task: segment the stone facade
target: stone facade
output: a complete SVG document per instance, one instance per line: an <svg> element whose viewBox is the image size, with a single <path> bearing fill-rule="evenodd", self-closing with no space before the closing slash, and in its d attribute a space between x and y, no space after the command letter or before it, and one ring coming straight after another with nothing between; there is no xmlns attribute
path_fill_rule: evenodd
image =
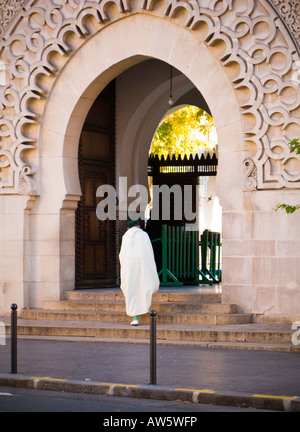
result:
<svg viewBox="0 0 300 432"><path fill-rule="evenodd" d="M219 166L217 189L223 213L223 302L237 303L241 310L255 314L258 320L295 321L300 316L300 227L298 214L288 215L274 211L278 202L296 203L299 195L300 181L300 158L289 152L288 141L300 135L299 25L296 1L235 0L211 1L140 0L64 1L41 0L17 2L7 0L0 9L1 33L0 59L5 73L0 90L1 115L0 120L0 182L1 258L0 309L7 312L11 303L16 301L21 307L40 306L44 299L59 299L63 290L74 288L74 228L75 210L81 194L77 163L79 138L86 115L95 98L112 79L119 77L119 111L127 92L121 97L122 73L146 60L155 59L171 64L199 90L210 109L216 124L219 143ZM149 99L135 97L135 104L127 121L117 117L120 127L117 139L117 176L127 176L129 183L145 183L149 142L145 138L151 135L168 108L158 101L166 91L160 83Z"/></svg>

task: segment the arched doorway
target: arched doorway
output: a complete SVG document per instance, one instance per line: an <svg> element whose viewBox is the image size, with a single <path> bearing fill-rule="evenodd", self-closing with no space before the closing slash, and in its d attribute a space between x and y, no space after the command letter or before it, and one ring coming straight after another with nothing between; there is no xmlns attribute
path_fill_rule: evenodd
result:
<svg viewBox="0 0 300 432"><path fill-rule="evenodd" d="M197 226L200 231L217 228L221 232L221 210L218 206L215 187L217 171L218 139L212 116L201 107L203 98L194 99L194 103L200 106L183 103L188 99L188 95L184 95L179 101L172 101L172 106L167 112L158 127L151 145L148 174L150 183L159 185L168 184L173 185L177 183L183 188L186 183L199 191L192 194L198 196L193 198L192 213L195 213L195 200L199 201L198 206ZM183 208L181 212L182 223L186 224ZM197 94L194 88L195 97Z"/></svg>
<svg viewBox="0 0 300 432"><path fill-rule="evenodd" d="M96 98L84 122L80 138L78 159L80 184L82 193L76 213L76 288L106 288L118 284L118 274L119 268L117 256L121 237L124 231L124 217L115 221L109 218L104 221L96 219L96 209L98 201L96 194L98 187L107 184L111 186L119 185L118 194L125 193L128 206L130 203L128 177L123 177L121 172L115 173L115 160L117 164L117 172L122 161L118 156L119 152L128 142L127 133L132 134L130 138L136 153L141 145L145 148L149 147L151 142L150 138L156 126L151 117L159 118L156 111L164 114L169 107L166 103L168 96L169 80L169 65L159 60L149 59L127 69L108 84ZM190 80L185 77L180 71L174 70L174 107L194 103L207 107L206 101ZM120 177L126 180L127 187L125 191L121 191ZM131 157L127 154L124 165L131 166ZM149 148L142 163L147 168ZM133 121L132 116L140 111L144 114ZM141 126L143 130L143 141L139 141ZM144 99L149 99L143 108ZM124 130L130 123L130 130ZM137 137L133 132L138 131Z"/></svg>

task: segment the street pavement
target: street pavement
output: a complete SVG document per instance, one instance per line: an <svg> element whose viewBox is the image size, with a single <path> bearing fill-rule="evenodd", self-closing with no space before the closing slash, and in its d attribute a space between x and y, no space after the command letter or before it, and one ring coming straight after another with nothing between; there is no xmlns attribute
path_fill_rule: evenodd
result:
<svg viewBox="0 0 300 432"><path fill-rule="evenodd" d="M11 374L11 363L10 339L8 338L5 345L0 346L0 386L5 387L15 386L19 387L98 394L116 396L146 398L160 400L188 400L193 403L208 403L220 405L252 407L252 408L294 411L300 411L300 354L296 353L244 350L199 348L193 347L158 345L156 356L156 385L150 385L150 346L146 344L65 341L56 339L46 340L27 338L18 338L17 374Z"/></svg>

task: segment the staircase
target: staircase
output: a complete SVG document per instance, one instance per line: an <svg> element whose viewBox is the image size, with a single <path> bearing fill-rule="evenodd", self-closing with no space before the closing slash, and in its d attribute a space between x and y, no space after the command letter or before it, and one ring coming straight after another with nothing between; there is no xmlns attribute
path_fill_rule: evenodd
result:
<svg viewBox="0 0 300 432"><path fill-rule="evenodd" d="M291 326L278 324L258 324L252 323L252 315L237 313L235 304L221 304L221 294L214 292L214 288L176 289L159 290L153 297L153 302L151 308L157 311L157 344L182 345L216 348L257 349L261 350L296 351L297 347L291 345ZM136 328L129 325L131 319L125 313L125 303L123 293L118 289L65 291L64 300L58 301L45 301L42 309L23 309L18 320L18 335L43 338L41 337L90 341L140 343L149 343L149 313L139 318L140 325Z"/></svg>

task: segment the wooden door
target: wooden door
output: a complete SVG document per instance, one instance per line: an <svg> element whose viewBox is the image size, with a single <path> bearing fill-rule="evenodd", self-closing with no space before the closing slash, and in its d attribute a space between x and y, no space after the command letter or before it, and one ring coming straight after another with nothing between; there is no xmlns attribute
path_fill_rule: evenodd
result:
<svg viewBox="0 0 300 432"><path fill-rule="evenodd" d="M101 221L97 219L96 209L100 199L96 197L97 188L104 184L115 185L115 110L114 81L99 95L88 115L82 131L79 148L79 172L82 194L76 214L76 288L92 288L111 287L116 285L116 222L111 220Z"/></svg>

